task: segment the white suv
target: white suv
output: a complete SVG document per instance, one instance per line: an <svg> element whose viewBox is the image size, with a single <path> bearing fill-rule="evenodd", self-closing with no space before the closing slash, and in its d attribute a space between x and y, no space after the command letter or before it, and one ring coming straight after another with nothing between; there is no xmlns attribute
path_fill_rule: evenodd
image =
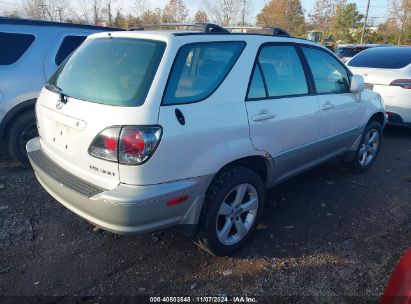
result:
<svg viewBox="0 0 411 304"><path fill-rule="evenodd" d="M262 213L266 189L332 158L341 156L355 169L364 170L372 165L379 150L387 118L379 95L364 88L363 77L354 75L327 49L307 40L254 34L235 34L214 25L202 25L202 31L133 31L92 34L55 73L42 91L36 105L39 136L27 144L28 155L40 183L60 203L95 225L118 234L144 233L177 225L198 235L213 254L224 255L234 252L250 239Z"/></svg>

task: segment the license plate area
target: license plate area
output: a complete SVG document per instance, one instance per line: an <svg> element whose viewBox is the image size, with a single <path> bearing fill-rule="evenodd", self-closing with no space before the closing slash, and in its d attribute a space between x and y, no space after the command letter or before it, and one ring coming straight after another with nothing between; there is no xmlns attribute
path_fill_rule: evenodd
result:
<svg viewBox="0 0 411 304"><path fill-rule="evenodd" d="M51 141L53 145L61 150L68 152L70 152L71 148L69 144L70 132L70 128L65 125L58 122L55 122L55 126L54 131L51 135Z"/></svg>

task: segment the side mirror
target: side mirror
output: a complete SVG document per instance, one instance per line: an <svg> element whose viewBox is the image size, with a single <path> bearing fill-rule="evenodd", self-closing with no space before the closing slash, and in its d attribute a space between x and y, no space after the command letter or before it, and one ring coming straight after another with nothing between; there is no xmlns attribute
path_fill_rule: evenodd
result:
<svg viewBox="0 0 411 304"><path fill-rule="evenodd" d="M352 76L351 81L350 91L354 93L358 93L364 90L365 88L365 84L364 77L361 75L356 74Z"/></svg>

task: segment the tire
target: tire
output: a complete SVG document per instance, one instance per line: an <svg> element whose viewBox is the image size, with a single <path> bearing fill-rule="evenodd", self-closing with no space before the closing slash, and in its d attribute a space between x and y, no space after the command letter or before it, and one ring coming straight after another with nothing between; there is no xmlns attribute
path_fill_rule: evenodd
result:
<svg viewBox="0 0 411 304"><path fill-rule="evenodd" d="M364 130L362 136L361 142L358 149L355 154L355 157L348 163L349 167L358 172L363 172L370 168L374 163L380 151L382 140L383 132L381 124L376 121L371 120L368 124Z"/></svg>
<svg viewBox="0 0 411 304"><path fill-rule="evenodd" d="M26 111L13 119L12 123L8 126L7 147L10 154L16 161L20 162L24 166L29 166L29 161L27 156L26 145L29 140L39 135L38 134L36 124L35 115L33 111Z"/></svg>
<svg viewBox="0 0 411 304"><path fill-rule="evenodd" d="M207 250L214 255L223 256L229 255L237 251L247 243L252 238L264 208L265 196L265 189L261 178L255 173L247 168L239 167L231 167L218 174L214 179L207 190L203 208L200 218L198 236L201 244L204 244ZM232 207L238 203L237 207Z"/></svg>

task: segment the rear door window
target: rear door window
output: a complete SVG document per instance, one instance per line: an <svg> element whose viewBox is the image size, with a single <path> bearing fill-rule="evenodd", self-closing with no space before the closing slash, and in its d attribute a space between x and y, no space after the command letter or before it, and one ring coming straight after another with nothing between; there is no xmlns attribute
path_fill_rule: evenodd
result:
<svg viewBox="0 0 411 304"><path fill-rule="evenodd" d="M237 60L245 46L245 42L214 42L210 43L199 43L186 45L180 48L173 66L163 99L163 105L190 103L203 100L212 94L222 82L229 72Z"/></svg>
<svg viewBox="0 0 411 304"><path fill-rule="evenodd" d="M366 51L359 54L355 57L349 61L348 65L354 67L378 68L387 69L398 69L403 68L410 64L411 64L411 47L379 47L377 48L369 49Z"/></svg>
<svg viewBox="0 0 411 304"><path fill-rule="evenodd" d="M350 85L349 84L349 77L347 71L338 60L331 55L324 51L313 48L302 47L304 54L305 55L311 70L313 77L317 93L342 93L349 92Z"/></svg>
<svg viewBox="0 0 411 304"><path fill-rule="evenodd" d="M88 37L85 36L66 36L63 40L56 55L55 60L56 65L60 65L74 50L80 46L83 41Z"/></svg>
<svg viewBox="0 0 411 304"><path fill-rule="evenodd" d="M34 35L27 34L11 33L0 32L0 65L10 65L16 62L21 58L31 45L35 39Z"/></svg>
<svg viewBox="0 0 411 304"><path fill-rule="evenodd" d="M60 66L49 82L52 86L47 87L59 88L65 95L79 99L104 104L118 106L139 106L143 104L157 70L166 46L164 42L152 40L125 38L98 38L85 41L68 60Z"/></svg>
<svg viewBox="0 0 411 304"><path fill-rule="evenodd" d="M294 46L269 45L262 48L259 55L251 82L249 92L247 98L249 99L265 97L270 98L301 95L308 94L308 87L303 67L297 52ZM261 85L261 78L265 81L267 92L264 91L264 86Z"/></svg>

